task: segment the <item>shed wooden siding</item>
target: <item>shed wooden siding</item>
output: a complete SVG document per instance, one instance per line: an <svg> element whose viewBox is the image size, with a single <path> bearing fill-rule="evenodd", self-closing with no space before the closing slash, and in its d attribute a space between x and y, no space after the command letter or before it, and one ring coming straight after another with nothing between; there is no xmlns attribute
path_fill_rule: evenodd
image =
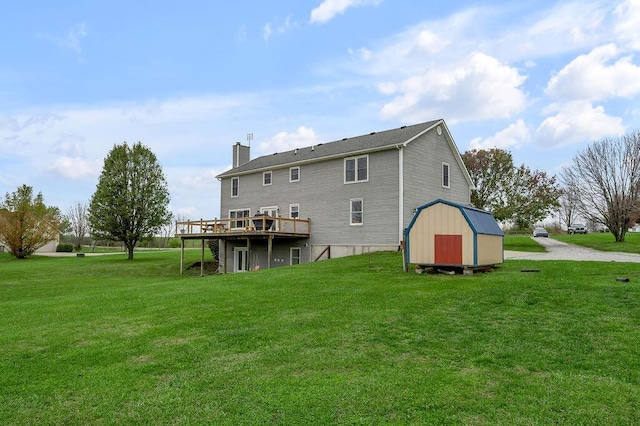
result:
<svg viewBox="0 0 640 426"><path fill-rule="evenodd" d="M489 265L504 262L503 253L503 237L496 235L477 235L477 265Z"/></svg>
<svg viewBox="0 0 640 426"><path fill-rule="evenodd" d="M461 213L459 209L445 204L440 203L422 210L411 228L410 253L409 263L418 264L436 264L435 251L435 235L460 235L462 239L462 265L474 265L474 233Z"/></svg>

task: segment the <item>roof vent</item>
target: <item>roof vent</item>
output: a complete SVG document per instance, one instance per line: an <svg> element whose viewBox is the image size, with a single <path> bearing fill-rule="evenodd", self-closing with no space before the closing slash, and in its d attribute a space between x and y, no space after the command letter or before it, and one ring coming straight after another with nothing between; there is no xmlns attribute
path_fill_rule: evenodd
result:
<svg viewBox="0 0 640 426"><path fill-rule="evenodd" d="M345 138L342 139L342 141L349 139L345 137Z"/></svg>
<svg viewBox="0 0 640 426"><path fill-rule="evenodd" d="M377 132L371 132L370 135L373 135Z"/></svg>
<svg viewBox="0 0 640 426"><path fill-rule="evenodd" d="M299 148L295 148L294 151L294 155L297 155L298 149Z"/></svg>
<svg viewBox="0 0 640 426"><path fill-rule="evenodd" d="M276 152L274 153L273 154L273 155L277 155L279 153Z"/></svg>
<svg viewBox="0 0 640 426"><path fill-rule="evenodd" d="M401 125L401 129L403 129L407 127L406 125L402 126Z"/></svg>
<svg viewBox="0 0 640 426"><path fill-rule="evenodd" d="M315 146L311 146L311 151L314 151L315 150Z"/></svg>

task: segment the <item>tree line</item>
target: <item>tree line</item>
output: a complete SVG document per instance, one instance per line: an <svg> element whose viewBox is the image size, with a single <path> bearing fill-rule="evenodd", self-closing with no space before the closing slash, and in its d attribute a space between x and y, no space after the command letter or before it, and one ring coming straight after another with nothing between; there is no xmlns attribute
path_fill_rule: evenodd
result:
<svg viewBox="0 0 640 426"><path fill-rule="evenodd" d="M76 238L76 246L80 245L85 235L90 234L93 239L119 241L126 247L129 259L133 259L134 248L143 239L155 235L162 227L171 223L172 215L168 208L170 199L167 182L157 158L150 149L139 142L130 146L125 142L114 146L105 159L102 171L95 191L88 206L82 203L71 206L66 217L55 207L46 206L41 192L34 196L32 187L23 185L14 192L6 194L4 200L0 205L0 243L8 247L12 255L22 260L56 238L66 228L71 229Z"/></svg>
<svg viewBox="0 0 640 426"><path fill-rule="evenodd" d="M559 177L523 165L515 166L512 154L504 149L471 150L462 154L463 161L475 185L471 193L471 205L491 212L499 222L515 224L518 229L528 229L555 211L568 228L578 217L607 229L618 243L624 241L627 229L640 220L640 131L635 131L615 138L605 138L594 142L578 152L562 170ZM81 203L72 206L65 217L57 207L46 206L42 193L34 194L32 186L22 185L14 192L6 194L0 205L0 243L8 248L12 255L19 259L25 258L57 237L63 229L70 229L76 237L75 245L78 249L85 235L89 234L95 239L119 241L126 247L129 259L133 259L134 249L140 241L154 235L172 222L173 217L168 208L170 199L167 182L157 158L150 149L139 142L130 146L126 142L114 146L105 159L95 192L88 205Z"/></svg>

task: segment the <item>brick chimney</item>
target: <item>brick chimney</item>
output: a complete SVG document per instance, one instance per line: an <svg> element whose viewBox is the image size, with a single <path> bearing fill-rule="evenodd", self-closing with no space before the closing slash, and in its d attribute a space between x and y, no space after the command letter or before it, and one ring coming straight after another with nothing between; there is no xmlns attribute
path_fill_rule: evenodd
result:
<svg viewBox="0 0 640 426"><path fill-rule="evenodd" d="M236 142L236 143L233 147L233 160L232 167L235 168L240 166L250 161L250 147L241 144L240 142Z"/></svg>

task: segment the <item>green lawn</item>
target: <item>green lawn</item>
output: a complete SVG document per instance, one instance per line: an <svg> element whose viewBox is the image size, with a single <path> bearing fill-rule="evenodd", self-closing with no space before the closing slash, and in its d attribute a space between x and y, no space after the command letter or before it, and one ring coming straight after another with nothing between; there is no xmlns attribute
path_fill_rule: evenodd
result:
<svg viewBox="0 0 640 426"><path fill-rule="evenodd" d="M616 243L614 236L610 233L590 233L586 234L567 235L565 234L557 235L553 235L554 238L566 242L592 248L603 251L614 251L634 253L640 253L640 233L627 233L624 242Z"/></svg>
<svg viewBox="0 0 640 426"><path fill-rule="evenodd" d="M231 275L199 277L199 269L179 277L179 252L146 252L127 262L124 255L77 258L35 258L18 262L0 253L0 416L3 424L225 424L505 424L629 425L640 424L640 264L611 263L510 261L490 273L462 276L403 273L399 253L377 253L298 266ZM199 260L198 250L187 251L188 262ZM532 266L542 270L536 274L519 272ZM615 281L620 275L631 278L629 283Z"/></svg>
<svg viewBox="0 0 640 426"><path fill-rule="evenodd" d="M543 252L545 251L544 247L539 244L529 235L505 235L504 242L504 250L509 250L529 252Z"/></svg>

